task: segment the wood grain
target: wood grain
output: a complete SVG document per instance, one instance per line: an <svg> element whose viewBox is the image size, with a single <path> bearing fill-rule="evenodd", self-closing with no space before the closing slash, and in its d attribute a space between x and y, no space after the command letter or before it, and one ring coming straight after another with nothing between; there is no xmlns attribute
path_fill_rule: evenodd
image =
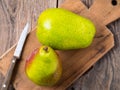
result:
<svg viewBox="0 0 120 90"><path fill-rule="evenodd" d="M48 0L50 1L44 0L31 0L30 2L27 0L1 0L0 3L0 28L1 26L0 35L0 46L1 44L0 52L0 56L8 49L12 46L18 41L20 34L21 33L23 28L27 21L28 19L31 23L31 28L35 27L36 23L36 21L40 13L41 12L47 8L57 7L56 6L56 2L58 1L54 0Z"/></svg>
<svg viewBox="0 0 120 90"><path fill-rule="evenodd" d="M86 14L84 10L85 8L86 10L85 6L81 5L83 4L81 3L76 0L76 2L65 2L62 6L63 7L72 11L79 14L85 15L89 18L93 20L96 25L97 30L96 37L91 47L84 49L72 51L58 51L59 54L62 60L63 64L63 76L57 86L50 88L53 89L53 88L60 89L64 89L74 81L77 77L81 75L102 56L114 45L113 41L113 37L110 31L106 30L108 29L103 26L105 25L100 24L96 17L92 18L90 12L86 11ZM21 62L19 62L19 67L21 68L18 68L15 78L14 85L16 89L20 90L24 89L28 90L32 88L32 87L42 89L48 90L47 89L46 87L38 87L33 84L33 83L28 80L24 74L24 69L25 59L31 51L35 48L39 46L39 42L34 40L37 40L35 37L35 32L31 32L30 36L29 36L24 49L23 54L21 58ZM1 62L2 63L1 65L3 68L5 64L6 65L5 60L9 65L8 61L11 56L12 56L14 49L12 49L12 51L5 56L3 58ZM3 74L5 75L6 71L8 67L6 66L6 69L4 68L1 69ZM72 65L72 68L74 64L76 67L69 71L68 70ZM72 3L74 3L75 6L71 8L70 5L72 5ZM76 54L71 57L69 57L73 54ZM21 83L24 81L25 84ZM100 45L96 46L98 43ZM84 54L87 52L89 54ZM75 58L77 61L77 62L74 60ZM100 44L102 42L104 43L102 44ZM101 36L102 34L102 37L98 37ZM33 42L33 40L34 41L34 45ZM19 77L19 78L16 77L20 76ZM80 7L82 8L77 8ZM29 48L28 50L26 49ZM69 58L69 62L68 60ZM3 61L4 59L4 63ZM48 89L50 89L49 87Z"/></svg>
<svg viewBox="0 0 120 90"><path fill-rule="evenodd" d="M47 87L41 87L34 84L30 81L29 80L26 76L24 72L25 60L29 54L33 51L33 49L38 47L40 46L39 42L38 42L35 34L35 30L29 34L28 38L23 51L22 56L16 68L14 75L15 75L13 79L15 79L14 81L14 85L16 89L17 90L35 90L39 89L46 90L63 90L67 87L76 79L86 71L94 63L112 47L109 44L113 45L113 38L110 32L104 27L102 28L97 28L103 31L101 32L103 33L99 33L96 37L93 43L89 48L77 50L67 51L57 51L62 61L63 67L63 75L59 83L54 87L49 88ZM9 58L11 58L13 54L14 50L14 48L6 55L5 55L0 63L0 65L2 68L1 70L4 75L5 75L7 68L8 70L9 62ZM98 38L99 34L102 34L103 36ZM69 70L70 68L72 69L70 70ZM34 40L34 45L33 43ZM88 54L85 53L87 52ZM70 67L74 67L72 68ZM104 43L101 43L102 42ZM98 44L100 45L97 45ZM5 66L7 67L4 67Z"/></svg>
<svg viewBox="0 0 120 90"><path fill-rule="evenodd" d="M90 7L90 11L100 17L104 24L105 25L109 24L110 22L115 20L119 18L120 18L120 8L119 10L120 6L120 0L114 0L115 1L117 2L116 5L113 5L112 2L113 0L95 0L92 6Z"/></svg>
<svg viewBox="0 0 120 90"><path fill-rule="evenodd" d="M106 55L99 61L86 73L79 79L69 88L67 89L72 90L107 90L119 90L120 88L119 84L120 82L119 73L120 75L120 70L119 66L120 64L119 60L120 54L120 31L119 33L120 20L115 21L117 22L112 23L108 26L113 33L114 33L115 37L115 47ZM7 4L9 5L4 4L6 5L3 8L4 2L1 0L0 3L0 23L0 29L1 27L0 34L0 46L1 46L0 50L1 56L3 52L4 52L16 42L18 38L21 31L19 31L15 29L11 29L9 28L11 24L13 25L16 23L10 23L12 22L12 18L11 20L7 20L9 15L11 14L5 14L5 12L8 12L6 6L10 6L8 2ZM38 4L37 1L34 0L34 2L33 0L31 5L30 3L31 7L33 3L35 9L33 11L33 7L30 11L32 14L32 18L34 18L35 19L31 20L32 22L32 28L35 24L35 21L37 17L38 14L33 13L33 12L37 12L38 13L39 11L36 11L36 2L39 8L40 3L42 6L41 5L40 11L41 9L41 8L44 9L44 7L47 8L46 6L50 7L55 7L56 1L51 0L47 5L46 4L44 0L40 0ZM92 0L81 0L89 7L92 2ZM22 11L26 6L24 5L19 7L18 5L16 6L20 8L18 10L19 13L21 9L21 13L27 13L24 11ZM20 18L24 16L19 15L19 20L21 23L21 19ZM9 33L9 30L16 32L14 33ZM28 2L25 0L21 0L22 5L24 1ZM1 81L3 78L2 73L0 79ZM8 0L12 3L14 3L14 1L10 0ZM59 0L59 2L62 2L64 0ZM12 7L9 7L9 9L12 9ZM9 1L5 0L3 0L7 2ZM15 40L11 39L14 38L15 38ZM24 25L21 26L21 27L22 28ZM6 35L6 38L2 38L5 37ZM42 2L43 2L42 5L41 3ZM23 19L22 19L23 21L25 20ZM11 5L14 6L16 5ZM14 13L13 11L12 13ZM16 19L18 19L17 17ZM52 4L49 4L50 3Z"/></svg>
<svg viewBox="0 0 120 90"><path fill-rule="evenodd" d="M11 47L18 41L20 34L21 33L24 26L27 21L27 19L29 20L31 24L31 28L35 27L36 23L36 21L41 11L46 10L44 9L48 8L56 7L56 4L57 0L30 0L32 1L26 0L0 0L0 29L1 27L0 32L0 56ZM2 82L2 81L4 78L1 72L0 75L0 87ZM0 67L1 69L1 65Z"/></svg>
<svg viewBox="0 0 120 90"><path fill-rule="evenodd" d="M120 70L120 66L119 68L120 62L119 58L120 56L120 26L119 28L120 24L120 19L116 20L115 22L111 23L108 25L107 26L112 32L114 34L115 44L114 48L110 51L102 58L92 67L73 84L67 89L69 90L119 90L120 88L119 84L120 82L120 76L119 78ZM89 8L93 3L93 1L91 0L82 0Z"/></svg>

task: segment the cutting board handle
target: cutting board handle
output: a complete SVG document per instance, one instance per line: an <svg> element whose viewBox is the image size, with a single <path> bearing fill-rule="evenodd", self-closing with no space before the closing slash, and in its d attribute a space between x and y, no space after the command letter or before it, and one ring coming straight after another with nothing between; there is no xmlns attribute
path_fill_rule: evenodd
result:
<svg viewBox="0 0 120 90"><path fill-rule="evenodd" d="M88 11L88 8L81 2L83 1L77 0L65 0L64 5L63 3L60 7L67 9L67 10L74 11L74 13L81 14L84 16L86 16L86 12L92 12L93 15L97 16L97 19L98 17L100 21L105 25L106 25L114 21L119 18L120 18L120 0L94 0L93 4L89 9ZM66 2L67 4L67 5L65 4ZM68 3L69 1L69 5Z"/></svg>
<svg viewBox="0 0 120 90"><path fill-rule="evenodd" d="M99 16L99 18L103 21L104 25L106 25L114 21L119 18L120 18L120 0L94 0L93 5L88 9L97 16Z"/></svg>

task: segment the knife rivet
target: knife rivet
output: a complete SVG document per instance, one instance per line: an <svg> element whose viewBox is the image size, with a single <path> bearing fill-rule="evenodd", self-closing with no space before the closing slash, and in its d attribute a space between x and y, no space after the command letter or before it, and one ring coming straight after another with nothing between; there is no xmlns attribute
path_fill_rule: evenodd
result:
<svg viewBox="0 0 120 90"><path fill-rule="evenodd" d="M15 63L15 60L12 60L12 63Z"/></svg>
<svg viewBox="0 0 120 90"><path fill-rule="evenodd" d="M6 86L4 83L3 85L4 89Z"/></svg>

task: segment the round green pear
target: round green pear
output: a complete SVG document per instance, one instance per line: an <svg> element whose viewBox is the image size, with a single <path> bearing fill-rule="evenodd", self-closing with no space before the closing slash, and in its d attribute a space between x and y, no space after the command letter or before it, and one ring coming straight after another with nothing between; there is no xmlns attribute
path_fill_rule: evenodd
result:
<svg viewBox="0 0 120 90"><path fill-rule="evenodd" d="M38 39L43 45L47 45L55 49L66 50L74 49L85 48L91 45L92 42L95 35L96 30L94 25L92 21L82 16L76 14L67 10L60 8L51 8L46 10L41 13L38 19L37 25L37 29L36 34Z"/></svg>
<svg viewBox="0 0 120 90"><path fill-rule="evenodd" d="M26 61L25 70L27 76L30 80L39 85L44 86L51 86L56 84L59 80L61 76L62 72L62 66L58 56L54 50L50 47L46 46L43 46L39 49L35 49L27 59Z"/></svg>

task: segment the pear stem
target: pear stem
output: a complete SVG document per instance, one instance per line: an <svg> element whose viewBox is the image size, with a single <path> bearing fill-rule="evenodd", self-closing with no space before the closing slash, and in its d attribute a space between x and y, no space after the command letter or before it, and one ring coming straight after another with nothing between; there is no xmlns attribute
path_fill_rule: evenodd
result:
<svg viewBox="0 0 120 90"><path fill-rule="evenodd" d="M47 53L48 51L48 47L47 46L43 48Z"/></svg>

